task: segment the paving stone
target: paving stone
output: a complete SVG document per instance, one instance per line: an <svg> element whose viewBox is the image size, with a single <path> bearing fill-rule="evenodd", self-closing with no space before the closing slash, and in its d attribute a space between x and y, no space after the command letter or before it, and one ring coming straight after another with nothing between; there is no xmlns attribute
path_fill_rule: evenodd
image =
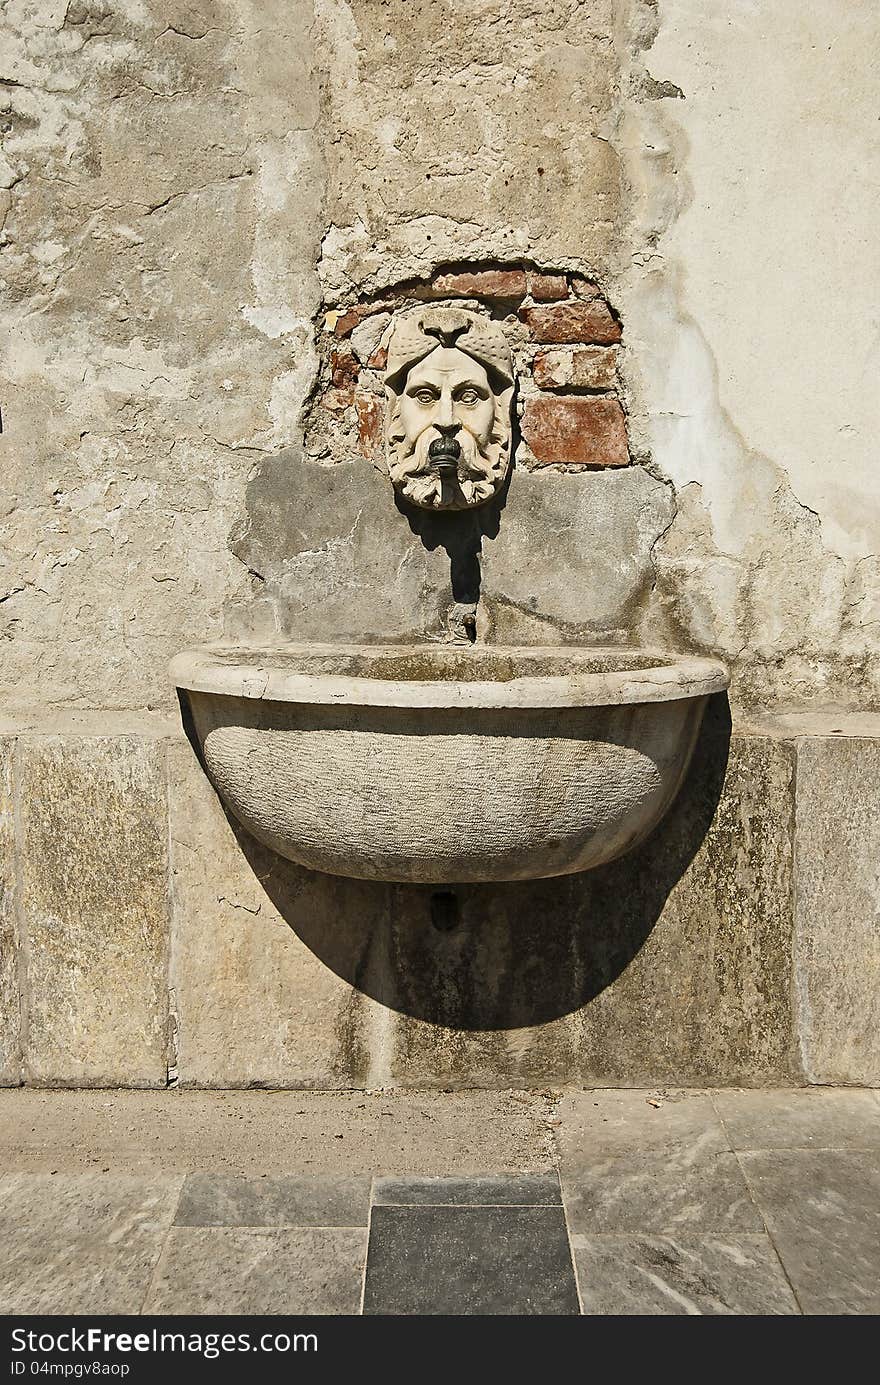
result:
<svg viewBox="0 0 880 1385"><path fill-rule="evenodd" d="M174 1227L171 1231L144 1311L153 1314L250 1314L285 1315L290 1314L349 1315L359 1313L367 1232L359 1228L327 1228L265 1229Z"/></svg>
<svg viewBox="0 0 880 1385"><path fill-rule="evenodd" d="M876 1153L848 1151L781 1151L770 1153L745 1153L739 1156L749 1182L803 1311L809 1314L880 1314L880 1159Z"/></svg>
<svg viewBox="0 0 880 1385"><path fill-rule="evenodd" d="M4 1314L135 1314L140 1312L173 1215L182 1180L178 1177L135 1178L97 1173L66 1176L15 1174L0 1180L0 1311Z"/></svg>
<svg viewBox="0 0 880 1385"><path fill-rule="evenodd" d="M194 1172L186 1177L175 1219L177 1226L264 1227L276 1226L365 1227L369 1218L370 1179L309 1178L292 1176L251 1178Z"/></svg>
<svg viewBox="0 0 880 1385"><path fill-rule="evenodd" d="M468 1178L429 1177L395 1178L379 1178L374 1181L373 1199L375 1205L480 1206L515 1205L541 1206L561 1204L561 1191L557 1175L490 1175Z"/></svg>
<svg viewBox="0 0 880 1385"><path fill-rule="evenodd" d="M560 1174L569 1224L577 1232L650 1232L674 1234L690 1232L754 1233L764 1229L739 1166L708 1096L700 1094L663 1102L658 1108L650 1105L644 1092L593 1092L566 1097L560 1109Z"/></svg>
<svg viewBox="0 0 880 1385"><path fill-rule="evenodd" d="M799 741L796 813L795 935L795 996L800 1044L805 1069L811 1081L880 1084L880 872L880 743L877 739L828 736Z"/></svg>
<svg viewBox="0 0 880 1385"><path fill-rule="evenodd" d="M781 1148L880 1149L880 1105L874 1092L850 1089L801 1088L785 1090L718 1091L713 1094L714 1105L734 1150L761 1150Z"/></svg>
<svg viewBox="0 0 880 1385"><path fill-rule="evenodd" d="M377 1315L557 1315L578 1314L579 1305L562 1207L376 1207L372 1211L363 1313Z"/></svg>
<svg viewBox="0 0 880 1385"><path fill-rule="evenodd" d="M21 1076L20 1013L20 993L18 969L18 930L15 905L14 810L13 778L15 743L14 738L1 738L0 743L0 1086L18 1084Z"/></svg>
<svg viewBox="0 0 880 1385"><path fill-rule="evenodd" d="M573 1250L585 1315L786 1315L800 1312L772 1244L766 1235L726 1237L714 1236L690 1237L574 1235Z"/></svg>
<svg viewBox="0 0 880 1385"><path fill-rule="evenodd" d="M164 744L139 736L50 737L20 744L20 787L23 842L22 903L27 944L27 1026L26 1071L31 1082L86 1085L164 1085L167 1079L168 1011L167 817Z"/></svg>

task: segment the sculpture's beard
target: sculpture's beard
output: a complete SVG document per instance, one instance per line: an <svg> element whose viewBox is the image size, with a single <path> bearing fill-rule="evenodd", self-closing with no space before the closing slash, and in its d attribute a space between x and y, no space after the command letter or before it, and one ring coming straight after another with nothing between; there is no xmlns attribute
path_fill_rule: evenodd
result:
<svg viewBox="0 0 880 1385"><path fill-rule="evenodd" d="M498 488L506 472L506 450L494 431L485 445L464 428L460 428L453 438L440 434L432 427L427 427L411 445L405 439L391 438L389 442L389 470L392 481L406 498L421 506L436 508L452 507L460 503L461 495L467 504L478 504L490 498Z"/></svg>

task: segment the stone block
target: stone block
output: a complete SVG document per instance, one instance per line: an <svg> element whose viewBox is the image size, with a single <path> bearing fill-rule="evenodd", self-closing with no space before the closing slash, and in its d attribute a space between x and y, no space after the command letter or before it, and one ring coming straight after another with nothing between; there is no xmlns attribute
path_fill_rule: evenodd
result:
<svg viewBox="0 0 880 1385"><path fill-rule="evenodd" d="M522 434L537 462L544 465L552 464L603 467L627 466L629 455L625 418L619 401L615 398L602 397L550 396L545 395L527 400L522 417Z"/></svg>
<svg viewBox="0 0 880 1385"><path fill-rule="evenodd" d="M372 1022L372 1004L352 990L387 913L387 888L308 872L261 847L229 821L190 746L182 741L170 747L172 910L172 981L178 1027L178 1072L182 1085L332 1088L370 1085L371 1062L368 1035L381 1045L381 1021ZM359 957L351 976L341 976L333 956ZM309 944L313 937L323 940L319 949Z"/></svg>
<svg viewBox="0 0 880 1385"><path fill-rule="evenodd" d="M49 737L20 743L22 915L27 961L25 1070L28 1081L46 1085L161 1085L167 1078L168 999L167 818L164 745L161 741L124 735L80 738Z"/></svg>
<svg viewBox="0 0 880 1385"><path fill-rule="evenodd" d="M369 642L384 639L422 639L440 623L442 602L449 599L450 565L442 544L435 540L429 551L416 534L416 519L398 512L387 475L362 461L326 466L303 460L292 450L263 461L249 485L249 519L234 547L238 557L265 580L261 591L272 600L278 630L283 638ZM246 633L251 599L230 616L230 628Z"/></svg>
<svg viewBox="0 0 880 1385"><path fill-rule="evenodd" d="M20 1003L15 855L14 808L14 771L15 739L3 737L0 741L0 1085L17 1085L21 1078Z"/></svg>
<svg viewBox="0 0 880 1385"><path fill-rule="evenodd" d="M533 364L533 379L541 389L563 389L567 388L601 390L614 389L616 381L616 350L608 347L585 347L572 349L541 350L536 354Z"/></svg>
<svg viewBox="0 0 880 1385"><path fill-rule="evenodd" d="M577 343L614 344L621 339L621 327L603 298L597 297L584 301L526 308L520 313L534 340L540 343Z"/></svg>
<svg viewBox="0 0 880 1385"><path fill-rule="evenodd" d="M807 1077L813 1082L880 1085L880 772L880 740L855 737L819 736L799 740L796 823L795 932L795 1000L801 1053Z"/></svg>
<svg viewBox="0 0 880 1385"><path fill-rule="evenodd" d="M627 631L636 628L655 579L650 554L653 543L667 527L674 512L670 490L638 466L569 474L514 472L496 540L483 543L482 590L501 642L510 638L502 622L529 617L564 626L567 639L578 633L613 643L627 642ZM561 638L555 629L549 639L546 627L526 636L523 643L553 643ZM547 552L552 551L553 563L546 562Z"/></svg>

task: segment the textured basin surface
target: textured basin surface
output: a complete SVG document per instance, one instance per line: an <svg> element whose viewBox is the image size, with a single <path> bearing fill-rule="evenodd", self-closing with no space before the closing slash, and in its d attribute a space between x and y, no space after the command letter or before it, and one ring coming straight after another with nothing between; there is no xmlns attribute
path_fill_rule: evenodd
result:
<svg viewBox="0 0 880 1385"><path fill-rule="evenodd" d="M207 771L226 806L255 837L287 858L322 872L371 879L442 883L537 878L579 871L607 862L640 842L662 817L680 787L694 747L706 697L728 686L727 670L717 661L656 651L619 648L514 648L429 645L375 647L287 645L269 650L210 646L180 654L171 663L176 686L187 691Z"/></svg>

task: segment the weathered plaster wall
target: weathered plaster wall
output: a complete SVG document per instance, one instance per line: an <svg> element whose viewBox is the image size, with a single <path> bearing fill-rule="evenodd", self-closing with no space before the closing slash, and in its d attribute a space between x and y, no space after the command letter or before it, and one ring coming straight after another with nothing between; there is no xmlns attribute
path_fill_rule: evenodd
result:
<svg viewBox="0 0 880 1385"><path fill-rule="evenodd" d="M814 0L794 12L743 0L717 11L690 0L391 0L196 0L15 0L7 6L0 72L3 112L4 514L2 627L5 704L133 708L171 703L164 663L179 644L222 635L442 635L450 596L448 557L413 534L391 504L383 476L357 456L334 470L299 457L302 405L316 382L315 332L325 311L447 263L528 262L595 275L625 323L621 365L635 467L617 476L582 467L579 478L516 476L499 530L483 542L484 634L506 640L637 639L719 651L735 666L734 702L875 702L880 693L880 485L873 459L879 422L869 353L876 348L876 137L869 69L879 21L873 5Z"/></svg>
<svg viewBox="0 0 880 1385"><path fill-rule="evenodd" d="M169 702L166 660L178 645L220 633L224 606L248 581L227 543L255 459L294 440L315 304L313 261L321 208L320 158L306 6L283 3L177 3L173 0L15 0L5 7L0 79L4 157L0 168L3 226L3 537L2 614L4 703L132 707Z"/></svg>
<svg viewBox="0 0 880 1385"><path fill-rule="evenodd" d="M826 700L874 704L880 692L880 483L876 463L880 394L873 385L878 367L878 262L871 250L880 188L880 150L873 106L872 54L880 37L880 13L869 3L817 0L793 7L742 0L719 8L687 0L661 0L646 33L643 62L681 96L629 107L624 132L638 202L630 232L642 246L626 275L626 320L637 387L634 411L655 464L675 485L679 513L656 550L658 592L673 631L725 654L737 668L736 695L758 702Z"/></svg>

